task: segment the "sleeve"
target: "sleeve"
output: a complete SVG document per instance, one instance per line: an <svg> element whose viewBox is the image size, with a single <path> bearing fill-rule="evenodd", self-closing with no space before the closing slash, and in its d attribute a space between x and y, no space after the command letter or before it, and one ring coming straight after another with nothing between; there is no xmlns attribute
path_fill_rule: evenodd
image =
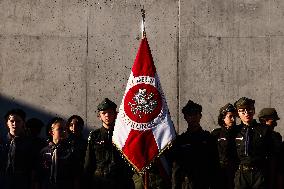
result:
<svg viewBox="0 0 284 189"><path fill-rule="evenodd" d="M85 156L84 169L84 175L88 178L90 178L93 174L96 168L96 160L95 156L94 141L94 132L91 132L89 135L88 141L87 148Z"/></svg>

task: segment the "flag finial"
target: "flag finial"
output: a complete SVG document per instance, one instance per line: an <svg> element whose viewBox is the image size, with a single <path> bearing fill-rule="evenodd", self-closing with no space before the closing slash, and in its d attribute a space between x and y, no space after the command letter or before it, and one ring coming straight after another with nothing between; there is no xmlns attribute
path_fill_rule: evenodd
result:
<svg viewBox="0 0 284 189"><path fill-rule="evenodd" d="M145 12L144 5L142 9L141 8L142 16L142 27L141 25L142 33L142 39L146 37L145 24Z"/></svg>

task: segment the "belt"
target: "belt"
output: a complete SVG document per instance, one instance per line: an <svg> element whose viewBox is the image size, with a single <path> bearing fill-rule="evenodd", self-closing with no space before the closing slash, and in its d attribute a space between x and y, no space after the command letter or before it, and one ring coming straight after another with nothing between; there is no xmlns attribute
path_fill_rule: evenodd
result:
<svg viewBox="0 0 284 189"><path fill-rule="evenodd" d="M246 171L250 171L257 170L260 168L254 167L256 166L244 165L239 165L239 170Z"/></svg>

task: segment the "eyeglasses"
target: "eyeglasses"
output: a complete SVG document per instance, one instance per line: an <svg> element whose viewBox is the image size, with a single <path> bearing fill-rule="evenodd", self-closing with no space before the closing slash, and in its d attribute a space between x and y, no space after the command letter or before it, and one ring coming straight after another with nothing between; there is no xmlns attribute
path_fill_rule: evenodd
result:
<svg viewBox="0 0 284 189"><path fill-rule="evenodd" d="M238 109L238 113L245 114L253 114L254 113L254 109Z"/></svg>
<svg viewBox="0 0 284 189"><path fill-rule="evenodd" d="M222 110L221 114L224 114L228 112L235 112L236 110L234 106L230 104L229 104L227 108L223 110Z"/></svg>

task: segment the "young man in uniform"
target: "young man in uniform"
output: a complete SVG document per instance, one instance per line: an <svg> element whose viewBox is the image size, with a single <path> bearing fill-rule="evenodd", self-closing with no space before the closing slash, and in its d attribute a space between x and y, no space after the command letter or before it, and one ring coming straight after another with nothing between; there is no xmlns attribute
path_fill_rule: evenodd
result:
<svg viewBox="0 0 284 189"><path fill-rule="evenodd" d="M209 132L202 129L200 122L202 115L202 106L189 100L185 107L183 107L182 112L186 121L188 125L187 131L178 136L176 140L176 143L173 148L173 181L173 188L178 189L201 189L218 188L218 172L219 166L217 146L215 141L213 137Z"/></svg>
<svg viewBox="0 0 284 189"><path fill-rule="evenodd" d="M31 139L26 135L25 120L26 115L24 111L20 109L12 109L6 113L5 117L5 121L8 129L7 143L4 144L4 149L3 151L5 159L0 163L2 164L0 172L4 176L5 184L0 186L1 188L8 189L16 189L20 188L25 189L29 189L32 187L35 169L35 164L34 164L36 157L35 147L34 146Z"/></svg>
<svg viewBox="0 0 284 189"><path fill-rule="evenodd" d="M271 144L271 135L268 127L260 124L256 122L254 118L255 110L255 101L246 97L242 97L234 104L237 110L241 123L237 127L235 137L238 158L239 160L239 167L236 173L235 180L235 188L240 189L254 188L257 189L266 189L266 180L265 175L267 159L270 154Z"/></svg>
<svg viewBox="0 0 284 189"><path fill-rule="evenodd" d="M59 117L54 117L50 122L48 126L49 130L49 135L51 136L51 140L48 145L41 150L39 157L37 173L38 179L39 189L75 189L79 188L78 183L78 179L77 170L78 172L77 160L75 157L74 151L71 145L66 141L65 124L64 120Z"/></svg>
<svg viewBox="0 0 284 189"><path fill-rule="evenodd" d="M282 140L282 135L278 132L274 131L274 129L277 125L277 121L281 118L279 118L275 108L264 108L258 113L259 122L263 125L267 126L270 130L274 149L271 149L271 154L268 162L267 173L267 177L266 177L268 180L267 184L267 189L275 189L281 180L279 172L280 171L279 166L280 162L283 160L279 158L279 157Z"/></svg>
<svg viewBox="0 0 284 189"><path fill-rule="evenodd" d="M228 103L220 109L218 119L218 123L220 127L221 128L214 129L211 134L216 138L218 146L219 160L221 168L221 172L222 188L227 189L233 189L234 187L234 177L237 166L237 157L235 147L234 132L234 128L236 124L236 110L234 106L232 104Z"/></svg>
<svg viewBox="0 0 284 189"><path fill-rule="evenodd" d="M85 177L89 185L98 189L110 189L114 188L121 189L127 189L133 187L132 176L130 168L122 158L120 152L113 146L112 142L112 138L114 126L115 121L117 113L116 111L117 105L106 97L97 107L98 113L98 117L102 122L102 126L95 130L90 132L86 154L85 159L85 163L84 167Z"/></svg>

